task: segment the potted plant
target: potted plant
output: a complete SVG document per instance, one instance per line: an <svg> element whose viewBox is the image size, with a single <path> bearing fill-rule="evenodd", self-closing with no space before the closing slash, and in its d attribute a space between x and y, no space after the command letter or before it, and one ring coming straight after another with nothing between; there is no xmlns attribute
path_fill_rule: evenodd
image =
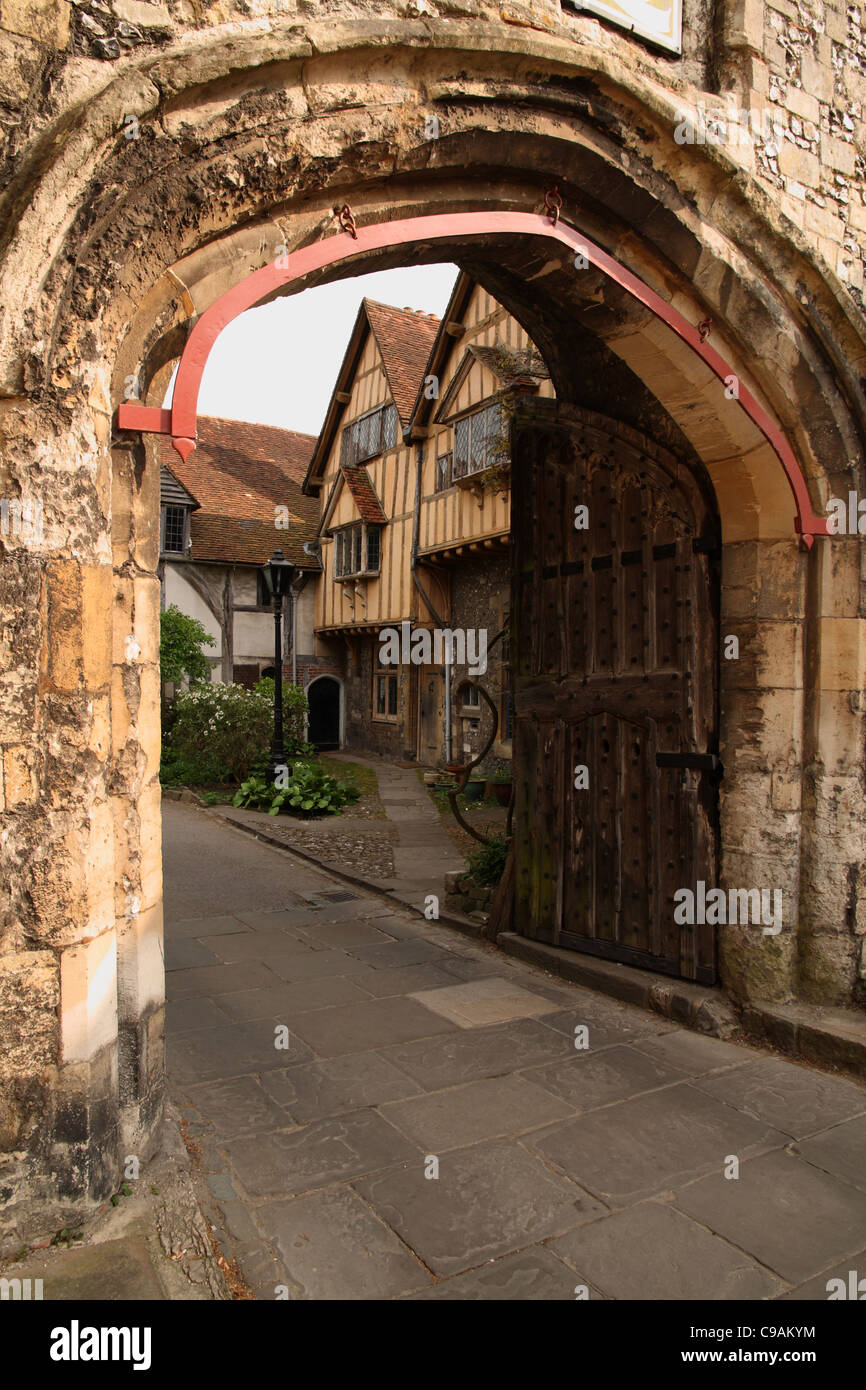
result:
<svg viewBox="0 0 866 1390"><path fill-rule="evenodd" d="M487 779L486 787L487 795L495 799L500 805L507 807L510 803L512 784L512 776L510 772L499 772Z"/></svg>
<svg viewBox="0 0 866 1390"><path fill-rule="evenodd" d="M481 800L484 794L486 785L484 780L480 778L470 778L465 787L463 793L466 800L472 802Z"/></svg>

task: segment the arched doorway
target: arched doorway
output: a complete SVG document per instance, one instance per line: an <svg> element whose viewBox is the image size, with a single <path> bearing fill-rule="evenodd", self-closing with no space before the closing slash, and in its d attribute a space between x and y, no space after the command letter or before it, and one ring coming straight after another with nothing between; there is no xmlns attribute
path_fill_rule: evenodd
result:
<svg viewBox="0 0 866 1390"><path fill-rule="evenodd" d="M309 705L308 718L308 739L318 751L339 748L341 744L342 710L342 688L339 680L331 676L321 676L312 681L307 689Z"/></svg>

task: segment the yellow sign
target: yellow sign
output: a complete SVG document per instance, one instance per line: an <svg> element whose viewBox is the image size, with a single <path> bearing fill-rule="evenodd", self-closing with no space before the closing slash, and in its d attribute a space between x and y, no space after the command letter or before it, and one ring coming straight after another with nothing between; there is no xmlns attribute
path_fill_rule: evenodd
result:
<svg viewBox="0 0 866 1390"><path fill-rule="evenodd" d="M574 0L575 7L597 14L632 32L636 35L675 53L681 53L682 16L682 0Z"/></svg>

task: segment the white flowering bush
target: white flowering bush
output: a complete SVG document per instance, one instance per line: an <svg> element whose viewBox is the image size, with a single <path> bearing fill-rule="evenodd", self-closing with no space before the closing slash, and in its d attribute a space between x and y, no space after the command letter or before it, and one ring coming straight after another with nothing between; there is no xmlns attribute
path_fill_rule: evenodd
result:
<svg viewBox="0 0 866 1390"><path fill-rule="evenodd" d="M245 780L255 765L267 755L273 728L273 703L266 692L250 690L241 685L209 683L198 685L178 694L174 705L171 729L167 736L163 762L169 773L167 780L179 780L204 783Z"/></svg>

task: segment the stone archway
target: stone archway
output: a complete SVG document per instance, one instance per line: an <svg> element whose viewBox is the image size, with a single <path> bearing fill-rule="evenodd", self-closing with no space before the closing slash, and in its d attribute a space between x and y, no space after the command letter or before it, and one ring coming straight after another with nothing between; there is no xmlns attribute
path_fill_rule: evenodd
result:
<svg viewBox="0 0 866 1390"><path fill-rule="evenodd" d="M819 515L828 497L862 485L864 320L809 238L793 234L748 167L719 149L678 146L673 137L680 98L635 60L624 35L601 43L581 21L549 36L487 20L394 21L381 17L334 26L271 20L266 30L208 28L96 74L87 65L39 115L11 194L14 220L0 271L4 334L0 373L9 483L44 502L45 537L37 546L8 545L0 583L10 657L0 699L7 904L3 920L4 1035L20 1041L6 1051L2 1137L9 1154L1 1233L50 1229L112 1190L121 1153L146 1155L162 1105L162 998L156 536L158 469L151 445L115 433L114 410L133 390L155 407L196 316L256 268L336 230L333 209L350 202L359 224L474 207L540 212L544 188L554 182L579 228L696 325L712 318L712 340L792 445ZM481 255L456 246L453 255L522 321L549 363L561 400L614 416L710 474L723 525L722 629L741 636L741 656L722 688L722 879L751 884L763 865L782 866L792 888L792 929L758 951L748 933L732 930L723 942L723 978L737 997L845 1003L863 996L859 949L864 916L862 641L858 537L799 548L784 479L776 492L766 457L707 396L708 379L666 348L644 310L590 272L581 283L555 258L490 243ZM682 69L686 84L699 76L698 47ZM395 264L402 252L371 255L367 267ZM735 74L742 55L732 49L721 68ZM439 139L426 137L427 115L440 122ZM138 139L126 139L125 116L136 118ZM419 246L414 261L442 255Z"/></svg>

